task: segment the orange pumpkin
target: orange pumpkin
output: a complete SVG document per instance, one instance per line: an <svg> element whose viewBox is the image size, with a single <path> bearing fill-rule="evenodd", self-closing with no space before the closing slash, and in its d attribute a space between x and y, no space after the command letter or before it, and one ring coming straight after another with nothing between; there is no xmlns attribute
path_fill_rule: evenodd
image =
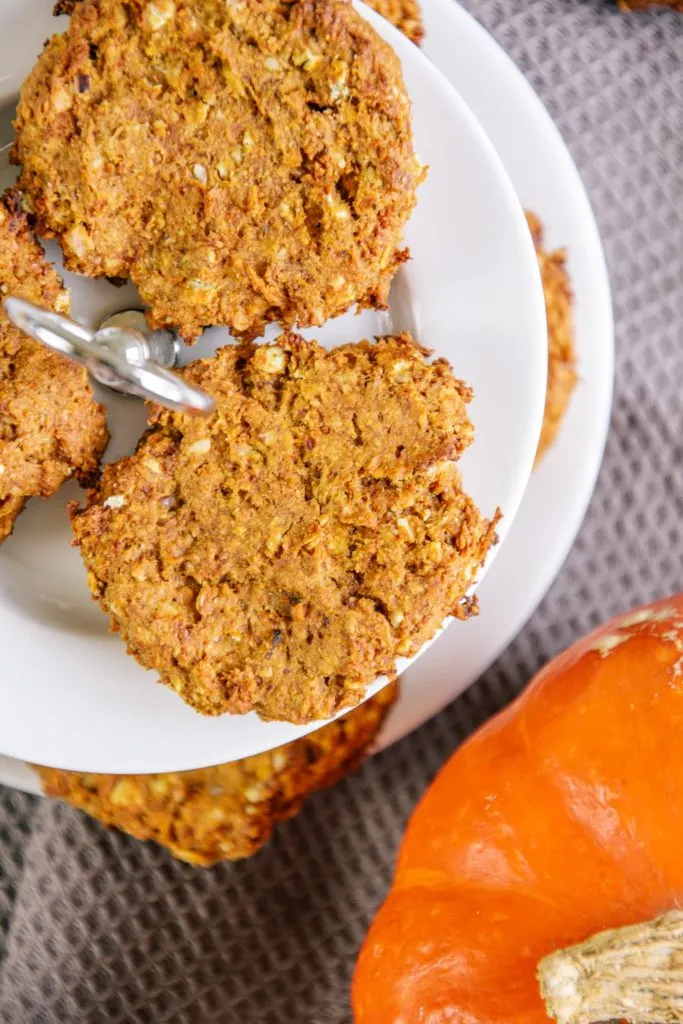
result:
<svg viewBox="0 0 683 1024"><path fill-rule="evenodd" d="M405 834L391 891L372 925L359 958L352 990L357 1024L537 1024L548 1021L536 975L539 961L551 952L601 931L641 921L683 904L683 594L609 622L547 665L518 699L471 737L449 760L419 804ZM681 1016L631 1019L683 1020L683 981L677 1003Z"/></svg>

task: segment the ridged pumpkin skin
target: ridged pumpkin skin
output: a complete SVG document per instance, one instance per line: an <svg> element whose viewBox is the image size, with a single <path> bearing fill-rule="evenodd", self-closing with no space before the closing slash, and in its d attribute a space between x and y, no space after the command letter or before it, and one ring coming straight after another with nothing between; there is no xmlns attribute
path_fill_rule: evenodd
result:
<svg viewBox="0 0 683 1024"><path fill-rule="evenodd" d="M549 663L513 704L473 735L446 764L416 809L402 844L392 888L373 923L360 954L352 989L357 1024L535 1024L548 1021L536 981L536 966L543 955L605 929L644 920L683 903L683 594L613 620Z"/></svg>

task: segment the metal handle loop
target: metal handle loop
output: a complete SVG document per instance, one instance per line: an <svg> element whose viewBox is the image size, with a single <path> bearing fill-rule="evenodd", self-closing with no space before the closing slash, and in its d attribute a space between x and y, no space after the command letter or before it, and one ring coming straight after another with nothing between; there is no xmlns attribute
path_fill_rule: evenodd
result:
<svg viewBox="0 0 683 1024"><path fill-rule="evenodd" d="M210 415L215 407L214 400L205 392L190 385L179 376L150 359L150 349L143 334L136 330L122 326L109 326L94 332L62 315L44 309L18 297L4 298L3 305L10 320L15 326L38 342L78 364L86 367L93 377L102 384L180 412L192 415Z"/></svg>

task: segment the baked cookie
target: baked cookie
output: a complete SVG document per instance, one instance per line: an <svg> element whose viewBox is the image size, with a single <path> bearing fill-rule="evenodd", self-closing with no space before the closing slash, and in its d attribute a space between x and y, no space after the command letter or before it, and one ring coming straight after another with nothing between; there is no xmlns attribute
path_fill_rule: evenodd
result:
<svg viewBox="0 0 683 1024"><path fill-rule="evenodd" d="M11 534L15 521L29 496L51 496L71 475L86 483L97 471L100 457L108 440L104 409L94 401L86 371L28 338L10 323L0 305L0 544ZM7 193L0 201L0 292L4 295L16 295L48 308L65 313L69 310L69 296L32 233L13 193Z"/></svg>
<svg viewBox="0 0 683 1024"><path fill-rule="evenodd" d="M343 717L298 740L265 753L228 764L188 772L147 775L90 775L36 767L45 795L65 801L91 815L104 825L116 827L139 839L152 839L168 848L175 858L200 866L252 856L270 837L275 824L296 814L310 793L332 785L359 765L376 736L387 713L398 695L395 682Z"/></svg>
<svg viewBox="0 0 683 1024"><path fill-rule="evenodd" d="M536 250L543 284L548 330L548 382L542 429L536 458L538 462L555 439L568 407L577 382L572 303L573 299L569 277L566 268L566 255L563 249L548 253L543 247L543 228L539 219L528 210L526 214Z"/></svg>
<svg viewBox="0 0 683 1024"><path fill-rule="evenodd" d="M448 615L466 616L473 608L465 596L494 538L494 523L485 520L463 490L455 462L474 435L466 413L471 394L442 358L431 363L408 334L326 350L293 334L284 334L275 345L228 347L184 370L186 378L213 395L218 409L210 419L198 419L156 409L135 454L106 468L84 511L72 506L74 535L86 565L91 589L137 660L203 714L259 712L262 717L301 723L327 718L360 702L375 676L393 673L396 656L412 654L433 636Z"/></svg>
<svg viewBox="0 0 683 1024"><path fill-rule="evenodd" d="M205 0L84 0L75 6L68 31L51 39L21 91L13 158L22 165L18 184L36 214L39 234L60 239L68 268L87 275L132 278L150 309L150 323L177 328L188 342L196 338L205 325L227 325L235 334L256 337L267 322L316 326L354 305L385 307L392 276L405 256L400 243L423 171L414 156L408 102L397 57L345 0L244 0L240 3Z"/></svg>
<svg viewBox="0 0 683 1024"><path fill-rule="evenodd" d="M419 46L424 36L424 29L420 5L414 0L366 0L371 7L388 20L413 42ZM73 14L75 6L83 0L58 0L54 7L55 16Z"/></svg>
<svg viewBox="0 0 683 1024"><path fill-rule="evenodd" d="M619 6L622 10L627 11L643 10L648 8L660 6L661 7L668 7L676 11L683 13L683 0L618 0Z"/></svg>
<svg viewBox="0 0 683 1024"><path fill-rule="evenodd" d="M366 0L367 4L389 21L413 42L419 46L424 36L424 29L420 5L414 0Z"/></svg>

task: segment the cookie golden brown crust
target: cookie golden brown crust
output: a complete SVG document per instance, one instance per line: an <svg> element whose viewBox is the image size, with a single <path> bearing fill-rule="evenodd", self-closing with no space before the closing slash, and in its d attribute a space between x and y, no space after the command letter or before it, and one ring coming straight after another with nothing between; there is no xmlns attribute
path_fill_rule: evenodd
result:
<svg viewBox="0 0 683 1024"><path fill-rule="evenodd" d="M623 11L635 11L655 7L668 7L676 11L683 13L683 0L618 0L619 6Z"/></svg>
<svg viewBox="0 0 683 1024"><path fill-rule="evenodd" d="M472 607L463 599L494 537L494 524L484 520L462 489L455 461L473 438L466 407L471 395L443 359L430 362L408 334L344 346L331 351L287 333L273 346L228 347L184 370L186 377L215 396L218 411L207 421L158 410L151 415L151 426L134 455L106 468L86 510L72 509L74 533L89 573L89 585L135 657L204 714L259 712L265 718L302 722L325 718L357 704L376 675L392 672L397 655L410 655L432 637L448 614L466 615Z"/></svg>
<svg viewBox="0 0 683 1024"><path fill-rule="evenodd" d="M45 795L63 800L89 814L105 825L116 827L139 839L152 839L167 847L176 858L204 867L225 860L236 860L251 856L269 839L275 824L296 814L310 792L332 785L359 765L374 740L387 713L397 698L397 684L389 684L381 692L343 717L301 739L268 752L228 764L190 772L126 776L82 774L36 767Z"/></svg>
<svg viewBox="0 0 683 1024"><path fill-rule="evenodd" d="M82 2L82 0L57 0L53 8L53 12L54 16L68 15L67 16L72 15L74 10L78 3Z"/></svg>
<svg viewBox="0 0 683 1024"><path fill-rule="evenodd" d="M566 255L563 249L548 253L543 247L543 228L539 219L528 210L526 214L536 250L543 284L548 330L548 382L542 429L536 458L538 462L555 440L568 407L577 382L573 319L573 298L568 274L566 268Z"/></svg>
<svg viewBox="0 0 683 1024"><path fill-rule="evenodd" d="M133 279L149 309L152 324L176 327L187 340L195 339L205 325L224 324L243 336L258 336L267 322L317 326L355 304L384 307L392 275L403 258L401 239L423 172L413 154L409 106L397 57L345 0L245 0L239 4L202 0L200 19L194 0L84 0L74 7L69 31L51 39L21 91L14 158L22 165L19 183L36 213L40 233L60 239L68 268L89 275Z"/></svg>
<svg viewBox="0 0 683 1024"><path fill-rule="evenodd" d="M414 0L366 0L367 4L389 21L413 42L419 46L424 36L424 29L420 5Z"/></svg>
<svg viewBox="0 0 683 1024"><path fill-rule="evenodd" d="M30 496L50 496L72 475L85 482L97 472L100 457L108 440L104 411L94 400L86 372L27 338L11 324L0 306L0 544L11 534L15 520ZM16 295L56 311L69 312L68 295L33 235L13 193L7 193L0 201L0 290L3 295Z"/></svg>
<svg viewBox="0 0 683 1024"><path fill-rule="evenodd" d="M366 0L367 4L388 20L414 43L419 45L424 37L424 30L420 5L414 0ZM55 16L73 14L75 6L83 0L58 0L54 7Z"/></svg>

